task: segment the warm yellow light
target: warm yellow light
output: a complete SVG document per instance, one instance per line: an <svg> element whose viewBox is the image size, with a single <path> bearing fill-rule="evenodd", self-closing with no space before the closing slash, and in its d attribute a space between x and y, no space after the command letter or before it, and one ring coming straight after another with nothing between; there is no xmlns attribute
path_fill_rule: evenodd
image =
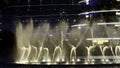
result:
<svg viewBox="0 0 120 68"><path fill-rule="evenodd" d="M81 29L80 25L78 28L79 29Z"/></svg>
<svg viewBox="0 0 120 68"><path fill-rule="evenodd" d="M19 61L21 62L16 62L14 63L21 64L28 64L30 62L26 61Z"/></svg>
<svg viewBox="0 0 120 68"><path fill-rule="evenodd" d="M88 62L83 63L86 64L88 64Z"/></svg>
<svg viewBox="0 0 120 68"><path fill-rule="evenodd" d="M74 60L76 59L72 59L72 62L76 61Z"/></svg>
<svg viewBox="0 0 120 68"><path fill-rule="evenodd" d="M45 64L50 65L52 64L49 62Z"/></svg>
<svg viewBox="0 0 120 68"><path fill-rule="evenodd" d="M57 60L56 58L56 62L60 62L60 61L59 57Z"/></svg>
<svg viewBox="0 0 120 68"><path fill-rule="evenodd" d="M77 62L81 61L79 60L81 59L77 59Z"/></svg>
<svg viewBox="0 0 120 68"><path fill-rule="evenodd" d="M47 59L47 62L50 62L51 60L52 59Z"/></svg>
<svg viewBox="0 0 120 68"><path fill-rule="evenodd" d="M116 0L119 1L120 1L120 0Z"/></svg>
<svg viewBox="0 0 120 68"><path fill-rule="evenodd" d="M46 62L45 58L44 60L43 58L42 62Z"/></svg>
<svg viewBox="0 0 120 68"><path fill-rule="evenodd" d="M120 24L116 24L115 27L120 27Z"/></svg>
<svg viewBox="0 0 120 68"><path fill-rule="evenodd" d="M94 40L91 42L99 44L103 44L104 42L108 42L108 40Z"/></svg>
<svg viewBox="0 0 120 68"><path fill-rule="evenodd" d="M93 40L93 43L96 43L97 41L98 40Z"/></svg>
<svg viewBox="0 0 120 68"><path fill-rule="evenodd" d="M68 62L64 63L67 65L70 63Z"/></svg>
<svg viewBox="0 0 120 68"><path fill-rule="evenodd" d="M92 59L92 62L95 62L95 59Z"/></svg>
<svg viewBox="0 0 120 68"><path fill-rule="evenodd" d="M66 59L62 59L63 63L65 60Z"/></svg>
<svg viewBox="0 0 120 68"><path fill-rule="evenodd" d="M106 62L109 62L109 59L106 59Z"/></svg>
<svg viewBox="0 0 120 68"><path fill-rule="evenodd" d="M95 64L93 61L91 64Z"/></svg>
<svg viewBox="0 0 120 68"><path fill-rule="evenodd" d="M104 62L106 60L102 59L101 61Z"/></svg>

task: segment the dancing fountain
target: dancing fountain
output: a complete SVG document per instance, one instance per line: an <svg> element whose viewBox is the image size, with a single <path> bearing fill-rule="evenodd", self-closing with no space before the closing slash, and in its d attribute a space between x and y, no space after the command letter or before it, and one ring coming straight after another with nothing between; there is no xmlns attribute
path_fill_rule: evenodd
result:
<svg viewBox="0 0 120 68"><path fill-rule="evenodd" d="M86 23L80 23L76 25L69 25L68 21L62 20L54 27L51 27L49 22L46 21L36 26L38 27L34 27L34 23L32 19L30 19L30 21L25 25L20 22L17 24L16 29L17 50L15 53L15 63L24 64L43 64L47 65L64 64L100 64L98 63L103 64L120 63L120 52L119 39L120 41L119 35L119 31L117 30L119 28L118 25L116 30L116 25L120 24L119 22L115 22L99 23L99 21L97 21L97 23L93 21L92 25L90 20L89 22L88 19L84 21Z"/></svg>

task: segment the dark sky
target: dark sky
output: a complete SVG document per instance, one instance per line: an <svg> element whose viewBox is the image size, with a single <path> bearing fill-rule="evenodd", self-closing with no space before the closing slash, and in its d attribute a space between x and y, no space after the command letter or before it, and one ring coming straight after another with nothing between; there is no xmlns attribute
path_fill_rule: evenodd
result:
<svg viewBox="0 0 120 68"><path fill-rule="evenodd" d="M3 13L12 14L22 15L23 13L23 15L28 14L39 15L37 14L42 15L56 14L60 14L60 12L64 11L68 14L79 14L77 13L93 10L97 10L106 9L119 8L119 6L120 2L118 2L115 0L90 0L89 3L91 4L87 5L84 3L79 3L81 4L77 3L82 0L0 0L1 1L0 4L1 2L0 6L1 4L0 8L2 9ZM62 4L67 4L65 5ZM31 6L28 6L29 5Z"/></svg>

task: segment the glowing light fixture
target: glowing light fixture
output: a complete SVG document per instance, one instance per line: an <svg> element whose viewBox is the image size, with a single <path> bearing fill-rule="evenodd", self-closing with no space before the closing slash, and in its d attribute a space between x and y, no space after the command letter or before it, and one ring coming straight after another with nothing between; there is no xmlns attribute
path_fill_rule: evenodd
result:
<svg viewBox="0 0 120 68"><path fill-rule="evenodd" d="M104 62L106 60L102 59L101 61Z"/></svg>
<svg viewBox="0 0 120 68"><path fill-rule="evenodd" d="M116 0L119 1L120 1L120 0Z"/></svg>
<svg viewBox="0 0 120 68"><path fill-rule="evenodd" d="M89 5L89 0L85 0L87 5Z"/></svg>
<svg viewBox="0 0 120 68"><path fill-rule="evenodd" d="M115 27L120 27L120 24L116 24Z"/></svg>
<svg viewBox="0 0 120 68"><path fill-rule="evenodd" d="M116 12L116 15L120 15L120 12Z"/></svg>
<svg viewBox="0 0 120 68"><path fill-rule="evenodd" d="M78 58L77 61L78 62L81 60Z"/></svg>
<svg viewBox="0 0 120 68"><path fill-rule="evenodd" d="M50 65L52 64L49 62L45 64Z"/></svg>
<svg viewBox="0 0 120 68"><path fill-rule="evenodd" d="M65 60L66 59L62 59L63 63Z"/></svg>
<svg viewBox="0 0 120 68"><path fill-rule="evenodd" d="M50 38L51 37L54 35L50 34Z"/></svg>
<svg viewBox="0 0 120 68"><path fill-rule="evenodd" d="M67 65L70 63L68 62L64 63Z"/></svg>
<svg viewBox="0 0 120 68"><path fill-rule="evenodd" d="M60 59L58 58L57 57L56 62L60 62Z"/></svg>
<svg viewBox="0 0 120 68"><path fill-rule="evenodd" d="M51 60L52 59L47 59L47 62L50 62Z"/></svg>
<svg viewBox="0 0 120 68"><path fill-rule="evenodd" d="M42 62L46 62L45 58L44 60L43 58Z"/></svg>
<svg viewBox="0 0 120 68"><path fill-rule="evenodd" d="M90 16L88 15L84 16L87 18Z"/></svg>
<svg viewBox="0 0 120 68"><path fill-rule="evenodd" d="M78 27L78 29L81 29L81 27Z"/></svg>
<svg viewBox="0 0 120 68"><path fill-rule="evenodd" d="M72 62L75 62L75 59L72 59Z"/></svg>
<svg viewBox="0 0 120 68"><path fill-rule="evenodd" d="M109 59L106 59L106 62L109 62Z"/></svg>
<svg viewBox="0 0 120 68"><path fill-rule="evenodd" d="M95 62L95 59L92 59L93 62Z"/></svg>

